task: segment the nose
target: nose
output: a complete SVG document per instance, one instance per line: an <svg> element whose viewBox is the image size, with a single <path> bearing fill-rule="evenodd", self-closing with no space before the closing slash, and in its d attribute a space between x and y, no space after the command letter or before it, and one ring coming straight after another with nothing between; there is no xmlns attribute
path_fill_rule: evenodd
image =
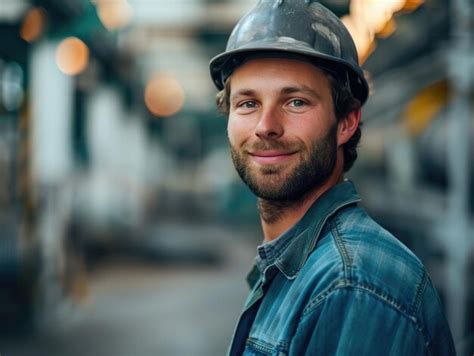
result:
<svg viewBox="0 0 474 356"><path fill-rule="evenodd" d="M257 125L255 129L255 133L259 138L264 139L273 139L278 138L282 136L284 132L284 128L281 115L275 108L269 107L262 110Z"/></svg>

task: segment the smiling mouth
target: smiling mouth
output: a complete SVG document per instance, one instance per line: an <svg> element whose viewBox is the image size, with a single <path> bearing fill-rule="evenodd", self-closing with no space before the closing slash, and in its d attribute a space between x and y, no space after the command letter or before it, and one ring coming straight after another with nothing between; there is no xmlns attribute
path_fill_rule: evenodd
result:
<svg viewBox="0 0 474 356"><path fill-rule="evenodd" d="M256 162L262 165L268 165L281 164L286 162L291 159L296 152L292 152L274 151L263 151L249 152L250 157Z"/></svg>

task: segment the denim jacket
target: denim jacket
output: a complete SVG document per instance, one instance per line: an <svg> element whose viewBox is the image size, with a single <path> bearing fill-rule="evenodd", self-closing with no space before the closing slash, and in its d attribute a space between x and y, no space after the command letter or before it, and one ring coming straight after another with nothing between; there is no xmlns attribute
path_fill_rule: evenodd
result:
<svg viewBox="0 0 474 356"><path fill-rule="evenodd" d="M454 355L455 351L450 330L442 310L440 300L424 266L414 254L394 237L371 219L356 203L360 200L351 181L345 181L330 189L318 199L299 222L276 240L259 247L256 264L248 277L251 290L237 325L229 351L230 355L407 355Z"/></svg>

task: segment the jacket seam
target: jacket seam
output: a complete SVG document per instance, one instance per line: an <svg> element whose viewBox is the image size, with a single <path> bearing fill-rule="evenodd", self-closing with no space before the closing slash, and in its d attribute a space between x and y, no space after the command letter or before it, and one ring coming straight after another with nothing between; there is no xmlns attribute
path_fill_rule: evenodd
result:
<svg viewBox="0 0 474 356"><path fill-rule="evenodd" d="M371 285L358 283L352 283L347 280L341 280L332 285L324 291L309 301L307 306L304 309L298 323L301 323L303 319L307 317L311 314L334 292L340 289L352 289L364 292L372 296L393 308L393 309L404 317L411 321L415 328L421 335L423 339L425 348L428 355L431 355L431 342L425 333L425 329L418 319L414 315L410 315L409 310L396 300L388 295L379 292L379 290Z"/></svg>
<svg viewBox="0 0 474 356"><path fill-rule="evenodd" d="M303 257L300 261L299 265L294 269L288 271L286 275L290 276L290 279L294 279L308 259L310 254L315 250L317 244L321 237L321 233L325 225L334 218L335 214L336 214L343 209L347 208L359 202L361 198L353 198L351 199L339 204L329 211L324 218L319 221L311 230L312 237L307 247L306 252Z"/></svg>
<svg viewBox="0 0 474 356"><path fill-rule="evenodd" d="M351 278L351 271L352 261L346 248L343 240L340 234L339 235L337 220L338 215L336 215L330 222L331 231L335 242L336 247L341 257L343 265L344 275L345 279L350 282Z"/></svg>
<svg viewBox="0 0 474 356"><path fill-rule="evenodd" d="M426 287L428 283L428 276L426 272L427 271L424 271L422 280L418 288L418 292L415 297L414 305L412 310L413 314L417 314L422 303L422 297L425 291Z"/></svg>

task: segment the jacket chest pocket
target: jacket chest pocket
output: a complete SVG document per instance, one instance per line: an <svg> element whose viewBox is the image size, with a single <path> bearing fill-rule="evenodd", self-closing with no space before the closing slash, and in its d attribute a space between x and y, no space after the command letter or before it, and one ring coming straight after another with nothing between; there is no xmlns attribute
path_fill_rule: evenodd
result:
<svg viewBox="0 0 474 356"><path fill-rule="evenodd" d="M288 348L286 343L278 343L274 345L264 341L253 338L248 338L246 342L245 349L243 355L248 356L288 356Z"/></svg>

